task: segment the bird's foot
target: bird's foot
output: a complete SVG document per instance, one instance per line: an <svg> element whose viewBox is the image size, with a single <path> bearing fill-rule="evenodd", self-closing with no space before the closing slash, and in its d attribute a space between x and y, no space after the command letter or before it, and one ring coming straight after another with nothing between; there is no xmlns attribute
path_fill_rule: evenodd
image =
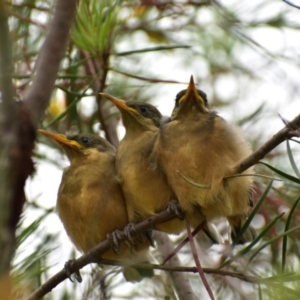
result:
<svg viewBox="0 0 300 300"><path fill-rule="evenodd" d="M124 232L129 241L134 245L136 240L139 243L144 243L145 241L145 239L143 235L139 235L134 238L134 241L131 235L132 232L136 232L135 224L134 223L130 223L124 228ZM146 235L147 240L149 241L152 246L153 242L152 235L150 232L152 231L150 230L148 231L147 231L145 235Z"/></svg>
<svg viewBox="0 0 300 300"><path fill-rule="evenodd" d="M111 247L113 250L115 254L119 255L120 253L120 246L119 242L120 238L120 232L118 229L109 234L107 234L107 237L110 242Z"/></svg>
<svg viewBox="0 0 300 300"><path fill-rule="evenodd" d="M134 223L130 223L126 225L124 229L125 236L126 236L131 243L132 244L134 245L135 243L132 238L131 233L131 232L135 232L136 231L135 226L135 224Z"/></svg>
<svg viewBox="0 0 300 300"><path fill-rule="evenodd" d="M184 214L182 210L179 206L177 201L173 200L168 204L167 210L168 209L170 211L174 212L179 219L182 220L184 219Z"/></svg>
<svg viewBox="0 0 300 300"><path fill-rule="evenodd" d="M72 274L74 273L74 276L77 282L81 283L82 282L82 278L79 269L74 269L74 264L75 260L73 259L71 259L67 261L64 266L64 270L67 276L70 280L72 282L74 282L72 278ZM75 271L71 272L71 270L72 269Z"/></svg>

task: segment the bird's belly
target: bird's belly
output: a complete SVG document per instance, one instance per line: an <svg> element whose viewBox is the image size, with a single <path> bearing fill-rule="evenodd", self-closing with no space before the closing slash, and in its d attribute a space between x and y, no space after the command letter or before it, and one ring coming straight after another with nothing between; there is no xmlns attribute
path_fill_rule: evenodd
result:
<svg viewBox="0 0 300 300"><path fill-rule="evenodd" d="M131 222L137 222L154 215L162 210L166 209L171 200L174 200L172 196L172 192L164 177L154 169L150 168L131 168L123 168L119 170L119 176L121 179L121 183L122 189L126 202L129 220ZM185 228L185 222L178 219L175 219L158 225L157 228L165 232L177 234Z"/></svg>
<svg viewBox="0 0 300 300"><path fill-rule="evenodd" d="M230 216L238 214L244 214L248 211L249 195L249 190L251 189L252 181L251 177L239 177L223 180L231 171L228 164L222 164L222 159L213 153L207 151L202 154L197 147L197 153L189 149L183 149L181 153L177 156L181 159L174 160L170 159L165 161L165 167L168 181L179 201L184 211L189 214L193 214L196 208L200 210L202 215L208 219L212 219L224 216ZM193 185L192 182L198 185L198 186Z"/></svg>
<svg viewBox="0 0 300 300"><path fill-rule="evenodd" d="M143 218L148 217L166 208L171 199L171 192L167 184L166 185L157 173L151 170L144 170L146 169L138 170L132 170L132 168L129 172L126 170L119 175L125 179L122 184L122 188L126 201L127 207L130 207L130 214L129 219L133 219L132 213Z"/></svg>
<svg viewBox="0 0 300 300"><path fill-rule="evenodd" d="M70 239L78 250L84 253L99 243L107 238L107 234L117 229L121 230L127 225L128 221L125 204L122 195L118 196L112 193L108 193L114 197L105 197L103 191L99 185L99 181L95 181L95 185L91 189L91 180L89 186L86 185L86 181L77 180L73 180L71 185L69 182L62 182L59 192L56 208L58 214ZM131 257L131 251L129 247L122 243L120 250L120 254L118 257L111 249L103 255L103 258L120 260Z"/></svg>

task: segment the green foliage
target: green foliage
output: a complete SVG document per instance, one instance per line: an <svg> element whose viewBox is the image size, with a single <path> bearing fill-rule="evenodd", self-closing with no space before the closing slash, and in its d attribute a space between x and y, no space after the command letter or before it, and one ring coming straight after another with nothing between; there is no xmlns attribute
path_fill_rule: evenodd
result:
<svg viewBox="0 0 300 300"><path fill-rule="evenodd" d="M107 48L107 44L112 43L115 36L115 30L118 13L120 9L120 1L114 1L108 0L104 1L90 0L80 1L78 7L76 21L71 36L75 44L81 49L87 51L91 55L96 57L104 54Z"/></svg>

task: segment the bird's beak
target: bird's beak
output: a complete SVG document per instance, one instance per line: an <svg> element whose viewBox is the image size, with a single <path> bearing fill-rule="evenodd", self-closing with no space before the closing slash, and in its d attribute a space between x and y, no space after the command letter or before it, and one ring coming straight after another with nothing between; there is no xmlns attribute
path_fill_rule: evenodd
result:
<svg viewBox="0 0 300 300"><path fill-rule="evenodd" d="M192 99L202 105L205 106L205 102L203 98L198 94L196 87L194 83L193 76L191 76L189 84L185 94L183 95L179 101L179 104L182 104L186 102L190 99L192 100Z"/></svg>
<svg viewBox="0 0 300 300"><path fill-rule="evenodd" d="M65 148L66 147L70 148L76 151L79 151L83 149L83 147L77 142L73 140L69 140L65 135L61 134L55 134L42 129L40 129L37 131L45 135L51 139L58 143L63 147Z"/></svg>
<svg viewBox="0 0 300 300"><path fill-rule="evenodd" d="M122 111L125 111L131 113L138 114L137 110L127 105L125 101L121 99L116 98L108 94L104 93L98 93L102 96L109 100L118 108Z"/></svg>

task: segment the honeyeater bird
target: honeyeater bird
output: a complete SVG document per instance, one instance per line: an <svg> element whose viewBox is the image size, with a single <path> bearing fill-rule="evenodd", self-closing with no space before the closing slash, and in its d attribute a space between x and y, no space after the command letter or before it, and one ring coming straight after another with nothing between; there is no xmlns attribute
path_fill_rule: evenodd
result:
<svg viewBox="0 0 300 300"><path fill-rule="evenodd" d="M79 134L66 136L61 134L56 134L43 130L38 131L55 141L63 148L70 161L70 166L64 170L57 197L56 210L70 239L78 250L84 253L99 243L107 238L107 234L109 234L116 230L122 230L128 223L128 219L125 202L120 185L118 184L115 169L115 163L116 151L115 147L106 140L94 134ZM136 243L130 246L124 243L120 244L120 254L118 255L111 249L102 255L102 258L117 260L132 260L133 263L148 260L148 252L149 244L146 240L144 243Z"/></svg>
<svg viewBox="0 0 300 300"><path fill-rule="evenodd" d="M158 135L161 122L166 122L159 111L151 104L139 102L121 100L107 94L102 93L100 94L108 99L120 110L126 131L125 136L118 146L116 158L116 167L120 184L125 198L129 221L133 223L138 222L154 214L167 208L172 200L177 200L165 177L164 173L153 164L150 159L154 144ZM167 233L178 234L186 228L186 222L176 218L158 225L156 228ZM215 227L211 223L211 226L205 226L202 239L208 238L214 242L220 242L221 238Z"/></svg>
<svg viewBox="0 0 300 300"><path fill-rule="evenodd" d="M192 76L188 88L177 94L175 106L171 117L171 121L163 125L154 147L153 158L164 173L191 225L199 224L199 217L211 220L221 217L226 217L231 227L231 237L235 238L246 221L249 208L253 180L252 176L229 177L234 174L234 167L248 156L251 152L239 129L229 124L215 112L209 109L206 95L203 91L197 90ZM238 242L241 243L254 240L256 233L250 225ZM242 173L253 174L253 167ZM199 184L196 187L193 183Z"/></svg>

